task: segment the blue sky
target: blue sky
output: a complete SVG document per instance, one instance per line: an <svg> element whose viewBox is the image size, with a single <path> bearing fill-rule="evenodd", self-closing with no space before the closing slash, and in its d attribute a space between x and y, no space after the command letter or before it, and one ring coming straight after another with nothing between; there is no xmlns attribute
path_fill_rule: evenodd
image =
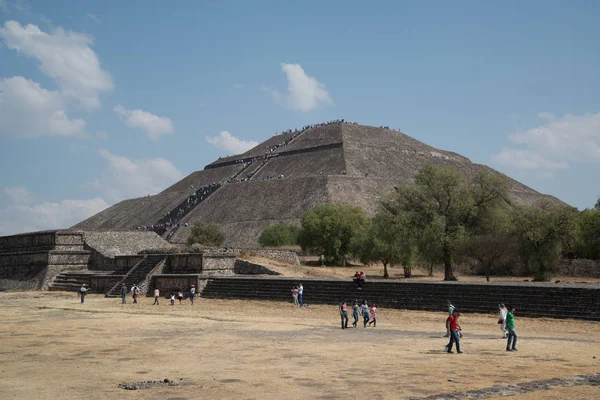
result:
<svg viewBox="0 0 600 400"><path fill-rule="evenodd" d="M600 1L421 2L382 1L370 4L360 1L149 1L105 2L0 0L0 234L66 227L122 199L157 192L219 157L240 151L283 130L306 124L341 118L369 125L388 125L430 145L459 153L478 163L487 164L544 193L551 194L580 209L592 206L600 195L600 23Z"/></svg>

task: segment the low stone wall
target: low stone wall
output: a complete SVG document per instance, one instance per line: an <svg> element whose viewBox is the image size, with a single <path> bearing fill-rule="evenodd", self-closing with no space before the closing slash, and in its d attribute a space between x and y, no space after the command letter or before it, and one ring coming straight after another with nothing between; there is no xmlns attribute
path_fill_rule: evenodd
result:
<svg viewBox="0 0 600 400"><path fill-rule="evenodd" d="M246 261L237 260L235 261L234 272L235 274L250 275L280 275L280 273L269 269L262 265L257 264Z"/></svg>
<svg viewBox="0 0 600 400"><path fill-rule="evenodd" d="M105 293L109 290L115 285L123 279L124 275L90 275L90 284L92 289L97 293Z"/></svg>
<svg viewBox="0 0 600 400"><path fill-rule="evenodd" d="M238 256L243 253L261 256L290 263L296 265L300 265L300 261L297 254L293 251L272 249L253 249L231 248L227 247L223 248L193 246L195 247L181 246L166 251L170 254L175 254L179 253L186 254L200 253L228 255ZM164 251L156 250L147 250L139 253L141 254L149 254L164 253Z"/></svg>
<svg viewBox="0 0 600 400"><path fill-rule="evenodd" d="M129 255L127 256L117 256L114 258L115 262L115 271L119 271L125 273L128 271L136 264L144 258L144 255Z"/></svg>
<svg viewBox="0 0 600 400"><path fill-rule="evenodd" d="M600 278L600 261L596 260L580 259L575 259L573 260L563 260L555 269L555 275L558 276L582 277L589 278Z"/></svg>
<svg viewBox="0 0 600 400"><path fill-rule="evenodd" d="M175 275L167 274L153 276L150 282L150 287L146 294L149 297L153 296L154 289L158 288L162 298L170 296L171 293L176 293L181 290L186 298L188 298L191 285L199 286L199 279L197 274L177 274Z"/></svg>
<svg viewBox="0 0 600 400"><path fill-rule="evenodd" d="M197 274L202 273L203 265L203 254L199 253L187 253L185 254L172 254L168 255L165 268L165 273L170 274L174 273L179 274Z"/></svg>
<svg viewBox="0 0 600 400"><path fill-rule="evenodd" d="M300 261L297 254L292 251L281 250L264 249L252 250L249 252L272 259L284 261L296 265L300 265Z"/></svg>
<svg viewBox="0 0 600 400"><path fill-rule="evenodd" d="M53 249L55 244L56 231L45 231L41 232L36 232L0 237L0 253L17 253L33 251L48 250Z"/></svg>
<svg viewBox="0 0 600 400"><path fill-rule="evenodd" d="M206 275L233 275L236 258L232 255L214 254L202 254L202 273Z"/></svg>

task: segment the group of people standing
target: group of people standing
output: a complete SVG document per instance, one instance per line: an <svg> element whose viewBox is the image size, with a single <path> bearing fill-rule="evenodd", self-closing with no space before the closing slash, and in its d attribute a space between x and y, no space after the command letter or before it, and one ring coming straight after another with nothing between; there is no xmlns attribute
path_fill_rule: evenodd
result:
<svg viewBox="0 0 600 400"><path fill-rule="evenodd" d="M302 283L298 283L298 284L293 286L292 291L292 296L294 304L294 307L302 307L304 306L303 299L303 287Z"/></svg>
<svg viewBox="0 0 600 400"><path fill-rule="evenodd" d="M499 315L498 324L499 324L503 334L503 338L507 338L506 351L518 351L517 344L518 335L515 329L514 314L516 310L516 306L509 306L508 308L503 304L499 304ZM449 343L444 347L448 353L453 353L452 349L455 344L457 353L462 353L460 346L460 340L463 336L461 327L458 321L460 313L452 303L451 301L447 301L448 311L448 316L446 320L446 328L447 332L445 336L450 338Z"/></svg>
<svg viewBox="0 0 600 400"><path fill-rule="evenodd" d="M175 293L170 293L170 299L171 305L175 305L176 298L181 306L184 297L183 292L179 290L176 297ZM194 304L196 294L196 290L195 285L192 284L189 291L190 295L189 298L192 306ZM154 301L153 305L159 305L160 291L158 288L154 288Z"/></svg>
<svg viewBox="0 0 600 400"><path fill-rule="evenodd" d="M359 315L362 315L363 319L363 327L371 326L372 323L375 328L376 327L377 317L377 308L374 303L369 309L369 306L367 300L364 300L362 305L359 305L358 300L355 300L353 305L352 314L354 320L352 324L355 329L358 325ZM343 300L339 305L339 309L341 320L341 325L342 329L348 329L348 314L347 303Z"/></svg>

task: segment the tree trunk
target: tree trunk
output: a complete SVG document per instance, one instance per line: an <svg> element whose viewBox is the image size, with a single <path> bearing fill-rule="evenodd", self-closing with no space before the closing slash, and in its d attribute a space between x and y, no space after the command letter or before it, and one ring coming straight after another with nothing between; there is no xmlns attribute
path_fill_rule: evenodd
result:
<svg viewBox="0 0 600 400"><path fill-rule="evenodd" d="M455 276L453 275L452 266L452 253L450 247L447 243L444 243L443 248L443 258L444 262L445 274L444 280L447 281L452 281L456 280Z"/></svg>
<svg viewBox="0 0 600 400"><path fill-rule="evenodd" d="M387 268L388 263L384 262L383 261L384 269L384 278L389 278L389 276Z"/></svg>
<svg viewBox="0 0 600 400"><path fill-rule="evenodd" d="M433 262L430 262L429 268L429 272L428 274L430 277L433 276L434 264Z"/></svg>
<svg viewBox="0 0 600 400"><path fill-rule="evenodd" d="M412 267L408 266L405 266L404 269L404 277L406 278L410 278L412 274Z"/></svg>

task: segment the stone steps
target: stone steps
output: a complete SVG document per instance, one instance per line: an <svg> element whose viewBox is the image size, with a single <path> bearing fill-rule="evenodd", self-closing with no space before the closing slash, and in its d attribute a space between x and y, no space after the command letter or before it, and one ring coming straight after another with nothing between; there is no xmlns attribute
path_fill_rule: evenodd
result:
<svg viewBox="0 0 600 400"><path fill-rule="evenodd" d="M157 265L157 264L165 259L165 255L148 255L133 267L131 269L126 276L106 294L106 297L114 298L121 296L121 288L123 283L127 286L128 293L132 285L140 285L145 280L147 276Z"/></svg>
<svg viewBox="0 0 600 400"><path fill-rule="evenodd" d="M304 288L304 301L309 304L328 304L335 305L342 300L349 302L366 299L382 307L430 311L445 311L445 301L450 299L462 312L496 313L498 303L515 304L519 315L535 317L572 318L600 321L600 288L541 287L522 285L495 285L383 282L366 282L363 289L358 289L352 282L331 280L302 280ZM286 278L277 279L269 278L208 278L202 297L211 298L286 301L291 301L291 287L299 281Z"/></svg>

